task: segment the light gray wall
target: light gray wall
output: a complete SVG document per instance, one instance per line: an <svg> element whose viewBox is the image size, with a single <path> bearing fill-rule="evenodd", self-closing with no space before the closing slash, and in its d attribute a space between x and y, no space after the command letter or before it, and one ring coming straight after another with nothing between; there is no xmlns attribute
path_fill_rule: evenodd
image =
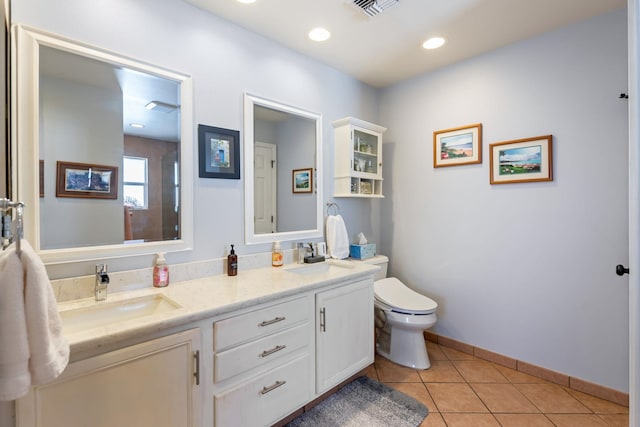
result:
<svg viewBox="0 0 640 427"><path fill-rule="evenodd" d="M13 4L12 22L29 25L191 75L194 89L194 135L198 123L241 131L241 146L243 146L243 93L248 92L323 115L324 177L325 201L333 194L333 140L331 121L348 116L355 116L371 122L377 122L378 91L338 71L194 7L179 0L115 0L107 2L87 2L83 0L66 0L64 5L42 0L22 0ZM245 246L243 227L243 180L201 179L194 174L194 208L195 238L193 251L167 254L168 264L226 257L226 250L233 242L239 255L271 251L271 244ZM377 241L377 215L369 216L370 209L369 200L357 204L341 203L342 212L353 237L360 231L355 222L362 220ZM50 266L48 272L52 278L92 273L93 263ZM153 256L113 260L108 263L111 271L152 266ZM197 155L193 164L185 166L197 172ZM283 249L292 248L291 243L283 243ZM244 164L240 175L244 178Z"/></svg>
<svg viewBox="0 0 640 427"><path fill-rule="evenodd" d="M627 101L617 98L627 87L626 10L621 10L513 45L382 90L380 102L380 122L389 128L384 149L386 199L382 202L381 227L382 252L391 256L391 273L438 302L438 321L434 332L480 347L619 390L628 391L628 280L614 275L614 266L628 260L627 141L628 134ZM489 143L553 134L554 182L489 185ZM483 124L483 160L481 164L433 169L433 131L479 122Z"/></svg>
<svg viewBox="0 0 640 427"><path fill-rule="evenodd" d="M41 143L40 158L45 160L44 175L44 197L40 197L40 225L41 248L50 249L111 244L118 244L124 242L124 229L122 191L118 191L118 200L56 197L57 161L113 166L117 167L119 172L118 185L121 190L122 168L122 158L124 151L124 143L122 131L123 101L121 92L52 77L42 77L40 83L40 115ZM60 227L59 224L73 224L73 227Z"/></svg>

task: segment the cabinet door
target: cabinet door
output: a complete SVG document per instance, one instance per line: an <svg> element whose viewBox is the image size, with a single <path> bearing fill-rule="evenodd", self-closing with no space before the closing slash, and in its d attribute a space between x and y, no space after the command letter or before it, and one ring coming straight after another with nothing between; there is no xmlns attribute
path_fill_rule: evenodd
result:
<svg viewBox="0 0 640 427"><path fill-rule="evenodd" d="M200 425L200 400L195 375L197 371L194 355L200 348L200 330L197 328L71 363L55 382L35 387L17 403L17 427L59 427L80 426L103 427L124 426L183 427Z"/></svg>
<svg viewBox="0 0 640 427"><path fill-rule="evenodd" d="M319 395L372 363L374 359L373 334L373 280L369 279L316 294L316 391Z"/></svg>

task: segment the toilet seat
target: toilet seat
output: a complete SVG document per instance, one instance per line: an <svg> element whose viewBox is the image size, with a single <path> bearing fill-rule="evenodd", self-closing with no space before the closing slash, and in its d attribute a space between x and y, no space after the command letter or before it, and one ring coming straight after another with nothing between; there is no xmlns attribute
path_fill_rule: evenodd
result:
<svg viewBox="0 0 640 427"><path fill-rule="evenodd" d="M382 279L374 282L374 288L375 298L383 304L390 307L394 311L410 314L428 314L434 312L437 308L437 303L429 298L414 291L406 286L398 278L393 277Z"/></svg>

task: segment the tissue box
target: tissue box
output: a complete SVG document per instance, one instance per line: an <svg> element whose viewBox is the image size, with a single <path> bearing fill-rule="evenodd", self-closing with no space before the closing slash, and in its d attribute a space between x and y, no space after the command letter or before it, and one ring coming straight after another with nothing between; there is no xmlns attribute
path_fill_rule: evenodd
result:
<svg viewBox="0 0 640 427"><path fill-rule="evenodd" d="M362 245L350 244L350 257L357 259L366 259L375 256L376 250L376 244L366 244Z"/></svg>

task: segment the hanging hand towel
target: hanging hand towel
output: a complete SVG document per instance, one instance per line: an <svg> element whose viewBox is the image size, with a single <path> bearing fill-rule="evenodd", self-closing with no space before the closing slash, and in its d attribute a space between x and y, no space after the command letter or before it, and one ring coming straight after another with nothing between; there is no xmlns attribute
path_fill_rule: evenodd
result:
<svg viewBox="0 0 640 427"><path fill-rule="evenodd" d="M29 348L25 315L24 296L24 277L22 264L15 250L14 245L0 253L0 401L4 401L16 399L27 393L31 384L31 378L28 365L29 359Z"/></svg>
<svg viewBox="0 0 640 427"><path fill-rule="evenodd" d="M42 384L50 382L59 376L66 367L69 357L69 346L62 332L62 323L60 318L54 293L44 265L28 243L24 239L21 243L21 257L25 278L25 312L30 352L29 366L32 378L32 384Z"/></svg>
<svg viewBox="0 0 640 427"><path fill-rule="evenodd" d="M54 294L44 266L29 244L24 239L21 243L21 254L19 258L13 246L0 255L0 400L11 400L19 398L28 392L30 386L50 382L60 375L68 363L69 353L69 346L62 333L62 327Z"/></svg>
<svg viewBox="0 0 640 427"><path fill-rule="evenodd" d="M326 230L328 255L332 258L337 259L343 259L349 257L349 244L347 230L342 216L338 214L338 215L327 216Z"/></svg>

